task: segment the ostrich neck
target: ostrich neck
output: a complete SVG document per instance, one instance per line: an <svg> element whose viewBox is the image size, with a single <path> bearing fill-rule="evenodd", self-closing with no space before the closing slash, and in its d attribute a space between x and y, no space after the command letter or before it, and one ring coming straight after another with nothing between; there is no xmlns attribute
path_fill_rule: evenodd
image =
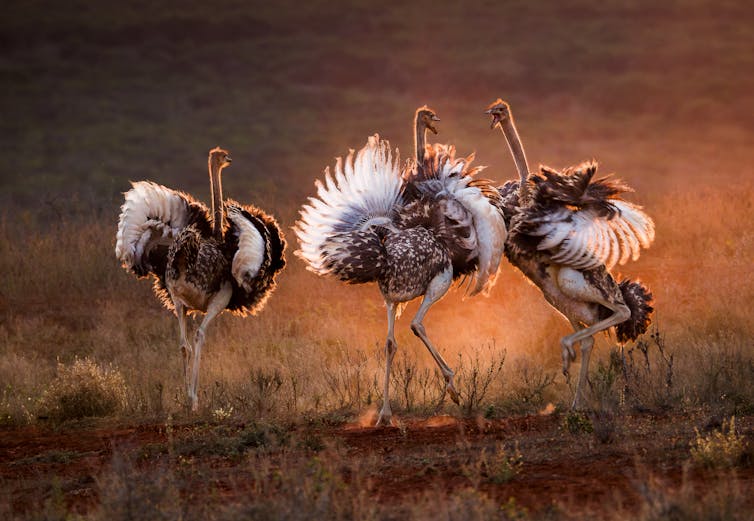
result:
<svg viewBox="0 0 754 521"><path fill-rule="evenodd" d="M519 204L523 207L528 200L528 183L529 169L525 153L518 133L512 118L509 116L502 122L501 127L516 165L520 177L519 192Z"/></svg>
<svg viewBox="0 0 754 521"><path fill-rule="evenodd" d="M423 124L417 116L415 126L415 149L417 162L419 165L423 164L425 153L426 139L427 127Z"/></svg>
<svg viewBox="0 0 754 521"><path fill-rule="evenodd" d="M212 226L212 234L218 241L223 239L224 212L222 196L221 175L221 168L214 166L210 166L210 184L212 203L212 213L213 217Z"/></svg>

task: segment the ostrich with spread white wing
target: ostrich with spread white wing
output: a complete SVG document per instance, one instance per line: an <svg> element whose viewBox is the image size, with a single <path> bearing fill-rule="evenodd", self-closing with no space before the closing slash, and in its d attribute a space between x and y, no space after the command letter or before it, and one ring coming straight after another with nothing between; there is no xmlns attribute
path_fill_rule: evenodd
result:
<svg viewBox="0 0 754 521"><path fill-rule="evenodd" d="M166 307L176 313L179 323L180 341L187 392L194 412L198 409L198 376L201 353L208 325L224 309L241 316L258 312L276 286L275 277L285 265L284 253L285 239L275 219L260 209L230 200L222 201L221 171L232 163L229 153L218 147L210 151L208 161L212 207L211 211L187 194L147 181L135 182L125 196L118 224L115 253L125 268L140 276L154 276L154 291ZM187 329L188 313L200 313L205 315L190 342Z"/></svg>
<svg viewBox="0 0 754 521"><path fill-rule="evenodd" d="M374 135L354 157L353 149L345 160L337 159L333 176L325 169L325 182L316 181L317 193L303 208L295 229L301 247L296 254L304 260L310 270L320 275L330 275L349 283L376 282L387 305L388 325L383 403L376 425L390 423L392 415L389 398L391 364L397 349L393 326L403 303L422 296L419 309L411 323L411 329L423 342L440 368L445 379L447 392L456 403L459 396L453 384L454 374L426 334L423 320L430 307L444 296L455 278L465 275L473 276L473 293L489 289L497 272L506 233L503 217L496 206L497 191L492 200L480 187L481 181L473 177L477 170L469 167L469 158L457 159L452 148L428 148L424 163L424 179L416 179L412 172L400 172L397 150L394 158L389 143ZM415 191L410 199L404 192L409 183Z"/></svg>

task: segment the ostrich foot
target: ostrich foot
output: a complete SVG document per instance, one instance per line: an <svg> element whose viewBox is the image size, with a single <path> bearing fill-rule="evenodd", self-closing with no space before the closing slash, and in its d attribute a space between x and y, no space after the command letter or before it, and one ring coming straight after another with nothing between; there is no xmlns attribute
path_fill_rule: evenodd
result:
<svg viewBox="0 0 754 521"><path fill-rule="evenodd" d="M449 375L451 376L446 376L446 391L452 400L456 405L460 405L460 395L455 388L453 382L453 375Z"/></svg>
<svg viewBox="0 0 754 521"><path fill-rule="evenodd" d="M375 427L388 426L392 425L392 415L391 408L387 405L382 408L379 414Z"/></svg>

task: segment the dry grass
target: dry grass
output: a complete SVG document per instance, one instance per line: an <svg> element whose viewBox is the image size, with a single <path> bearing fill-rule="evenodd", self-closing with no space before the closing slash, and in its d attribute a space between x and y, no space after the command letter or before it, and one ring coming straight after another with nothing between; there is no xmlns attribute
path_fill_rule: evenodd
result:
<svg viewBox="0 0 754 521"><path fill-rule="evenodd" d="M731 416L728 420L722 421L720 428L713 430L707 434L703 434L696 430L696 436L691 445L691 457L695 464L706 467L715 468L732 468L749 462L743 461L749 454L745 438L736 430L735 416Z"/></svg>
<svg viewBox="0 0 754 521"><path fill-rule="evenodd" d="M102 367L89 359L75 360L70 366L59 364L56 377L45 390L40 398L38 406L39 416L60 422L91 417L103 417L118 414L125 408L127 392L123 377L117 370Z"/></svg>
<svg viewBox="0 0 754 521"><path fill-rule="evenodd" d="M86 356L100 364L110 364L122 374L129 389L127 411L149 416L182 411L184 400L175 319L155 302L148 281L138 281L121 269L112 257L113 226L99 222L62 221L46 232L34 223L10 225L7 219L0 230L4 247L0 254L5 299L11 304L0 330L5 347L0 355L3 423L24 423L34 417L28 403L37 401L61 364ZM754 320L747 311L754 283L742 270L743 259L754 256L754 244L744 215L753 215L746 201L754 198L752 187L740 188L741 198L727 200L714 191L681 195L682 207L667 202L650 209L658 223L658 244L630 269L648 282L656 296L655 330L640 342L625 347L620 363L611 360L609 342L598 341L591 385L596 407L601 401L653 409L671 407L710 405L733 413L750 413L754 408L754 369L749 340L754 332ZM334 410L357 412L380 401L383 364L384 307L374 287L344 286L309 274L292 258L276 293L260 316L244 319L224 315L211 327L200 379L200 399L206 414L219 410L265 418L305 413L325 414ZM490 297L461 300L460 290L453 290L427 317L427 330L458 371L466 415L478 411L533 411L551 402L567 404L571 391L558 372L557 340L569 329L534 289L504 263L498 285ZM441 389L431 358L406 326L415 307L412 303L398 323L398 353L392 392L394 404L404 411L455 410L447 403L440 403ZM695 208L702 206L715 218L700 222ZM32 237L22 247L16 239L18 235ZM692 257L687 254L691 244L696 250Z"/></svg>

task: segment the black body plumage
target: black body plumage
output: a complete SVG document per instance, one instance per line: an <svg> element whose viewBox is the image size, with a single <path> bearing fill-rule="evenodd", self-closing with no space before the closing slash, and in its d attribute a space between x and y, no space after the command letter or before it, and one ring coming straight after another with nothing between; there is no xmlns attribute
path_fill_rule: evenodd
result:
<svg viewBox="0 0 754 521"><path fill-rule="evenodd" d="M227 310L244 317L247 313L254 314L261 308L276 286L276 276L286 265L284 254L286 242L278 224L274 218L257 207L250 205L240 205L230 200L228 204L239 208L243 216L253 224L262 237L265 244L263 260L257 275L250 280L245 281L249 284L249 289L242 288L231 276L233 291ZM233 222L225 234L226 239L224 249L226 258L231 258L238 249L238 241L240 232Z"/></svg>

